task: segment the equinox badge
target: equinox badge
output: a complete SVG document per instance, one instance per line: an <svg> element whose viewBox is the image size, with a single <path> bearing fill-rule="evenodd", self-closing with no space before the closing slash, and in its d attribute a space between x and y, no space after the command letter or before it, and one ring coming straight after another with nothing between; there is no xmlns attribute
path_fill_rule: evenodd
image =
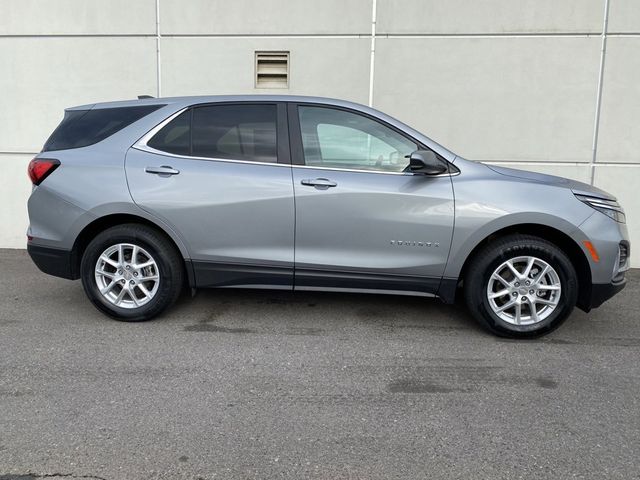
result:
<svg viewBox="0 0 640 480"><path fill-rule="evenodd" d="M404 246L428 247L439 247L439 243L437 242L429 242L411 241L391 240L390 243L391 245Z"/></svg>

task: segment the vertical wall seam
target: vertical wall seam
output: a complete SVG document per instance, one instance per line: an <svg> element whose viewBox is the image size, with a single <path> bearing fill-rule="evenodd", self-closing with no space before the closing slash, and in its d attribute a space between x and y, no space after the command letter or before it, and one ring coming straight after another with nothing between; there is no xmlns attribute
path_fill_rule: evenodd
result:
<svg viewBox="0 0 640 480"><path fill-rule="evenodd" d="M372 0L372 7L371 30L371 40L370 63L369 95L368 105L371 107L373 106L374 74L375 68L375 54L376 32L377 4L377 0Z"/></svg>
<svg viewBox="0 0 640 480"><path fill-rule="evenodd" d="M160 20L160 0L156 0L156 59L157 67L156 71L157 77L157 89L156 96L161 98L161 43Z"/></svg>
<svg viewBox="0 0 640 480"><path fill-rule="evenodd" d="M603 23L601 39L601 47L599 68L597 89L595 113L593 134L592 147L592 156L590 164L590 184L593 185L595 177L595 166L597 155L601 106L605 60L609 9L609 0L604 0L604 8Z"/></svg>

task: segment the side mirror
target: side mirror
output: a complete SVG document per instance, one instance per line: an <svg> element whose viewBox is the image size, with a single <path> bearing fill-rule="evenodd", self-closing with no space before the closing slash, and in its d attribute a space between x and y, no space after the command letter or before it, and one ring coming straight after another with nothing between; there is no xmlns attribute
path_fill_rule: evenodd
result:
<svg viewBox="0 0 640 480"><path fill-rule="evenodd" d="M439 159L432 151L422 150L418 150L409 155L410 161L409 167L411 172L427 175L436 175L446 173L448 169L447 165Z"/></svg>

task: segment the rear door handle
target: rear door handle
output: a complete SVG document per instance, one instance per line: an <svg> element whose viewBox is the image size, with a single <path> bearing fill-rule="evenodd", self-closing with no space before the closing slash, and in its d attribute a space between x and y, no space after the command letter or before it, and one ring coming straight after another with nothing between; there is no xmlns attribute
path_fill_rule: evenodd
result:
<svg viewBox="0 0 640 480"><path fill-rule="evenodd" d="M328 188L331 187L336 187L337 183L328 179L324 178L317 178L315 179L305 179L301 180L301 185L320 187Z"/></svg>
<svg viewBox="0 0 640 480"><path fill-rule="evenodd" d="M180 171L169 166L164 165L162 166L148 166L144 169L146 173L157 174L164 176L176 175L180 173Z"/></svg>

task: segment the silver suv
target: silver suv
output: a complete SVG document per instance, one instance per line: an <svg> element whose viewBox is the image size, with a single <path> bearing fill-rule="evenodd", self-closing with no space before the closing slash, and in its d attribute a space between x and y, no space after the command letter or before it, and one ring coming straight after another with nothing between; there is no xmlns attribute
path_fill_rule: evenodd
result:
<svg viewBox="0 0 640 480"><path fill-rule="evenodd" d="M405 294L438 297L450 304L460 290L472 314L484 327L501 336L528 337L549 333L566 319L576 305L587 312L624 288L630 248L623 210L611 194L577 181L467 161L406 125L374 109L344 101L312 97L276 96L214 96L210 97L149 98L68 108L62 121L28 168L34 187L29 200L28 252L41 271L68 279L81 278L86 294L98 309L117 320L138 321L151 319L172 305L184 287L230 287Z"/></svg>

